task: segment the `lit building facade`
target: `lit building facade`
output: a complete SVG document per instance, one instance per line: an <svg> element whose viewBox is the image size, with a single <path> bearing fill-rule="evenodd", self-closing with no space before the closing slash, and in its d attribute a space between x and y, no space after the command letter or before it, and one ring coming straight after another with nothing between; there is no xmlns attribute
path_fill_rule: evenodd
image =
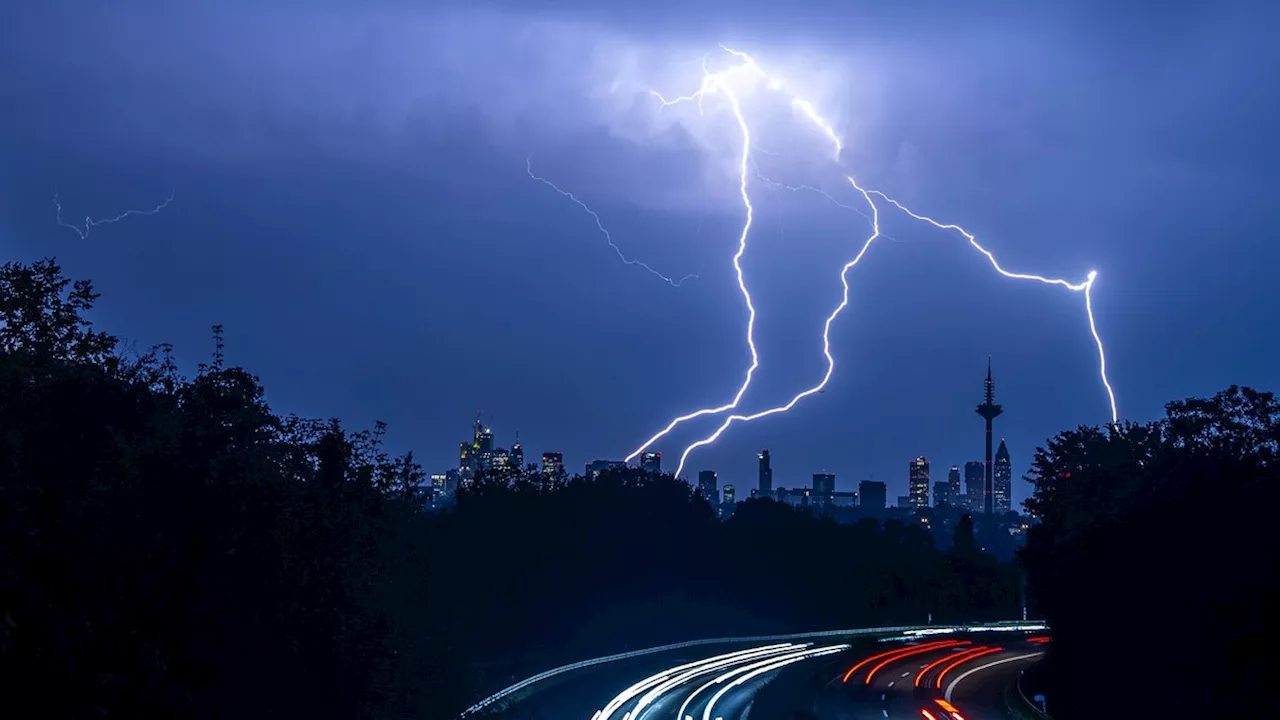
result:
<svg viewBox="0 0 1280 720"><path fill-rule="evenodd" d="M595 460L586 464L585 471L586 476L593 479L598 477L601 473L618 468L626 468L625 461Z"/></svg>
<svg viewBox="0 0 1280 720"><path fill-rule="evenodd" d="M910 462L909 467L909 480L908 491L909 505L914 508L923 508L929 506L929 488L930 474L929 463L924 456L920 456Z"/></svg>
<svg viewBox="0 0 1280 720"><path fill-rule="evenodd" d="M935 508L943 506L951 506L949 483L948 481L937 481L933 483L933 505Z"/></svg>
<svg viewBox="0 0 1280 720"><path fill-rule="evenodd" d="M813 495L829 500L834 495L835 489L835 475L831 473L814 473L812 476L812 487Z"/></svg>
<svg viewBox="0 0 1280 720"><path fill-rule="evenodd" d="M542 456L542 471L544 487L550 488L562 483L567 479L564 467L562 453L556 452L544 452Z"/></svg>
<svg viewBox="0 0 1280 720"><path fill-rule="evenodd" d="M758 493L760 497L767 498L773 497L773 477L771 465L770 450L764 449L758 453L759 468L758 473Z"/></svg>
<svg viewBox="0 0 1280 720"><path fill-rule="evenodd" d="M994 458L993 474L994 510L998 516L1012 511L1012 472L1010 455L1003 437Z"/></svg>
<svg viewBox="0 0 1280 720"><path fill-rule="evenodd" d="M511 461L515 468L518 474L523 475L526 469L523 447L519 441L519 434L517 430L515 441L510 450Z"/></svg>
<svg viewBox="0 0 1280 720"><path fill-rule="evenodd" d="M983 500L985 477L985 470L983 461L969 461L964 464L965 491L963 508L968 512L973 513L980 512L983 506Z"/></svg>
<svg viewBox="0 0 1280 720"><path fill-rule="evenodd" d="M645 473L661 474L661 452L644 452L640 457L640 467Z"/></svg>
<svg viewBox="0 0 1280 720"><path fill-rule="evenodd" d="M952 465L949 470L948 475L948 488L947 501L954 507L964 508L964 504L960 470L958 466Z"/></svg>
<svg viewBox="0 0 1280 720"><path fill-rule="evenodd" d="M698 473L698 484L697 489L700 495L706 499L714 506L719 504L718 476L716 472L711 470L703 470Z"/></svg>

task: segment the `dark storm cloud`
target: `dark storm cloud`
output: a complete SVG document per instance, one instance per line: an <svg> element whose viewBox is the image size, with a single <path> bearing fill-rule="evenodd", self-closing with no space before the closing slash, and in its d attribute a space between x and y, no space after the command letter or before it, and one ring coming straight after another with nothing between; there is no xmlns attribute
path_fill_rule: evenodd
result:
<svg viewBox="0 0 1280 720"><path fill-rule="evenodd" d="M940 217L976 228L1011 266L1078 277L1095 265L1102 274L1095 297L1123 412L1148 417L1169 397L1211 391L1232 381L1274 384L1274 337L1257 338L1280 302L1273 288L1248 305L1233 301L1239 287L1269 287L1277 252L1262 241L1276 205L1277 58L1267 34L1278 16L1273 3L1003 2L722 2L275 3L71 2L57 0L0 9L0 160L6 247L22 258L55 250L75 269L98 280L127 335L201 347L204 323L223 321L285 410L391 420L397 437L441 468L476 406L494 411L501 434L520 428L530 450L563 449L573 462L622 455L669 416L731 395L744 365L739 301L727 261L741 216L731 176L732 127L654 109L645 89L691 90L699 58L721 40L760 54L838 121L851 171ZM751 445L771 444L794 486L823 464L846 486L870 473L899 483L908 458L925 451L939 467L973 458L957 431L971 421L974 369L990 351L1004 359L1010 442L1020 464L1034 443L1061 427L1104 419L1078 297L1001 286L948 238L887 217L898 243L877 246L855 276L854 304L837 329L835 386L790 418L734 431L697 459L746 484ZM752 410L809 384L823 369L814 335L840 288L831 268L865 232L858 217L757 189L761 215L747 269L760 294L764 369ZM56 185L86 211L103 214L178 192L168 214L77 246L50 232L48 190ZM586 218L523 176L526 155L540 172L591 201L626 249L673 273L708 267L703 279L676 293L617 264ZM777 150L805 142L785 125L765 130ZM797 183L807 164L769 166Z"/></svg>

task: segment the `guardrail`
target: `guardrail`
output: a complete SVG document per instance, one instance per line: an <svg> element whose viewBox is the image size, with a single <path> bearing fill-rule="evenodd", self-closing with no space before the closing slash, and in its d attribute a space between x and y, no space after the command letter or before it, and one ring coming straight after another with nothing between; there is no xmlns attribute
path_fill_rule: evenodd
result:
<svg viewBox="0 0 1280 720"><path fill-rule="evenodd" d="M1033 702L1027 698L1022 688L1022 682L1025 671L1018 676L1014 683L1005 689L1005 702L1007 708L1013 716L1019 720L1051 720L1050 716L1043 711Z"/></svg>
<svg viewBox="0 0 1280 720"><path fill-rule="evenodd" d="M718 638L687 641L606 656L573 663L542 672L501 690L469 707L459 716L464 718L474 714L513 694L558 675L592 666L685 648L716 644L764 642L776 642L814 638L902 634L907 636L986 631L1041 631L1047 629L1047 624L1016 621L963 625L936 626L926 625L848 629L777 635Z"/></svg>

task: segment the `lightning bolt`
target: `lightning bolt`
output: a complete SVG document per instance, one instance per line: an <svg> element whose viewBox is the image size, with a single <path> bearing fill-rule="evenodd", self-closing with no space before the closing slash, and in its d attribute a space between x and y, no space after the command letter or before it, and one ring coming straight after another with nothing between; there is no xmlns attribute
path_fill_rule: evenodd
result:
<svg viewBox="0 0 1280 720"><path fill-rule="evenodd" d="M871 209L872 233L854 258L842 267L840 275L843 291L841 301L827 318L823 330L823 352L829 366L820 382L796 394L787 403L749 415L731 414L708 436L689 445L683 452L675 474L680 477L691 451L713 443L735 422L747 422L788 411L804 398L821 391L833 375L835 362L830 350L830 327L849 302L848 271L860 262L874 240L881 236L879 225L879 209L871 196L878 196L912 218L932 224L935 228L960 232L972 246L986 257L997 272L1006 277L1060 286L1075 292L1083 292L1089 325L1099 355L1099 375L1107 393L1113 424L1119 421L1114 392L1107 376L1105 351L1093 312L1091 291L1097 276L1096 270L1091 270L1083 282L1073 283L1063 279L1006 271L992 253L976 241L974 235L958 225L939 222L913 211L879 191L863 189L852 176L845 176L852 187L860 193ZM746 69L767 82L771 90L782 91L781 82L769 76L751 56L720 44L722 50L742 61L731 69L715 73L710 72L704 57L702 84L696 92L668 100L653 91L664 107L681 102L696 101L701 114L703 97L717 92L724 95L742 132L743 147L740 165L740 190L748 217L739 239L739 248L733 259L740 288L748 308L747 342L751 351L752 361L743 383L730 404L700 410L676 418L628 457L628 462L683 422L703 415L716 414L735 409L748 388L759 363L753 335L755 311L742 274L740 259L744 253L753 213L747 188L747 169L750 162L751 142L749 125L743 115L737 98L724 81L726 75ZM838 165L844 145L830 122L820 115L813 104L807 100L793 96L790 103L832 142L834 153L833 158ZM830 195L816 188L783 186L793 190L806 189L818 192L840 206Z"/></svg>
<svg viewBox="0 0 1280 720"><path fill-rule="evenodd" d="M750 68L764 76L751 58L746 58L748 62L720 73L711 73L707 67L707 58L703 59L704 76L702 85L696 93L668 100L656 91L649 91L666 107L688 101L697 101L700 114L703 110L702 99L708 94L721 92L728 101L732 112L742 134L742 140L739 164L739 191L745 210L745 220L738 239L738 248L732 259L738 286L748 310L746 341L750 351L751 361L741 385L729 403L716 407L705 408L675 418L668 425L625 458L625 462L630 462L651 445L682 423L701 416L719 413L735 409L748 388L759 363L758 352L754 342L754 331L756 311L744 277L741 260L746 250L748 237L754 217L754 211L748 190L749 181L748 172L751 156L751 137L750 128L742 112L738 98L724 81L726 75L742 68Z"/></svg>
<svg viewBox="0 0 1280 720"><path fill-rule="evenodd" d="M54 200L57 222L59 226L70 229L78 234L81 240L87 239L91 232L92 228L102 225L117 223L131 216L138 215L150 216L157 214L171 203L175 194L171 192L170 196L162 203L150 210L128 210L114 217L96 220L86 215L83 227L65 222L62 217L62 207L59 196L55 193Z"/></svg>
<svg viewBox="0 0 1280 720"><path fill-rule="evenodd" d="M642 261L627 257L613 239L610 232L605 228L598 214L572 193L564 190L551 181L535 174L532 169L531 158L526 158L527 175L533 179L544 184L553 190L581 207L594 221L599 231L605 238L608 244L615 252L625 265L640 267L674 287L679 287L687 280L699 278L701 273L688 274L678 279L674 279L665 275Z"/></svg>

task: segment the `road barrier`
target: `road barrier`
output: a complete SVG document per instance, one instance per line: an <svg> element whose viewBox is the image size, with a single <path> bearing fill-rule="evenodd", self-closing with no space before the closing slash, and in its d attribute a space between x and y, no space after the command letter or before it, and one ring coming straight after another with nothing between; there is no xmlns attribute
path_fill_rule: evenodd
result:
<svg viewBox="0 0 1280 720"><path fill-rule="evenodd" d="M1024 631L1035 632L1047 630L1045 623L1014 621L1003 621L994 623L937 626L925 625L848 629L777 635L716 638L687 641L606 656L573 663L542 672L501 690L467 708L460 716L464 718L475 714L514 694L546 680L568 672L598 665L664 652L705 645L739 643L772 642L839 637L900 634L906 637L925 635L990 631Z"/></svg>

